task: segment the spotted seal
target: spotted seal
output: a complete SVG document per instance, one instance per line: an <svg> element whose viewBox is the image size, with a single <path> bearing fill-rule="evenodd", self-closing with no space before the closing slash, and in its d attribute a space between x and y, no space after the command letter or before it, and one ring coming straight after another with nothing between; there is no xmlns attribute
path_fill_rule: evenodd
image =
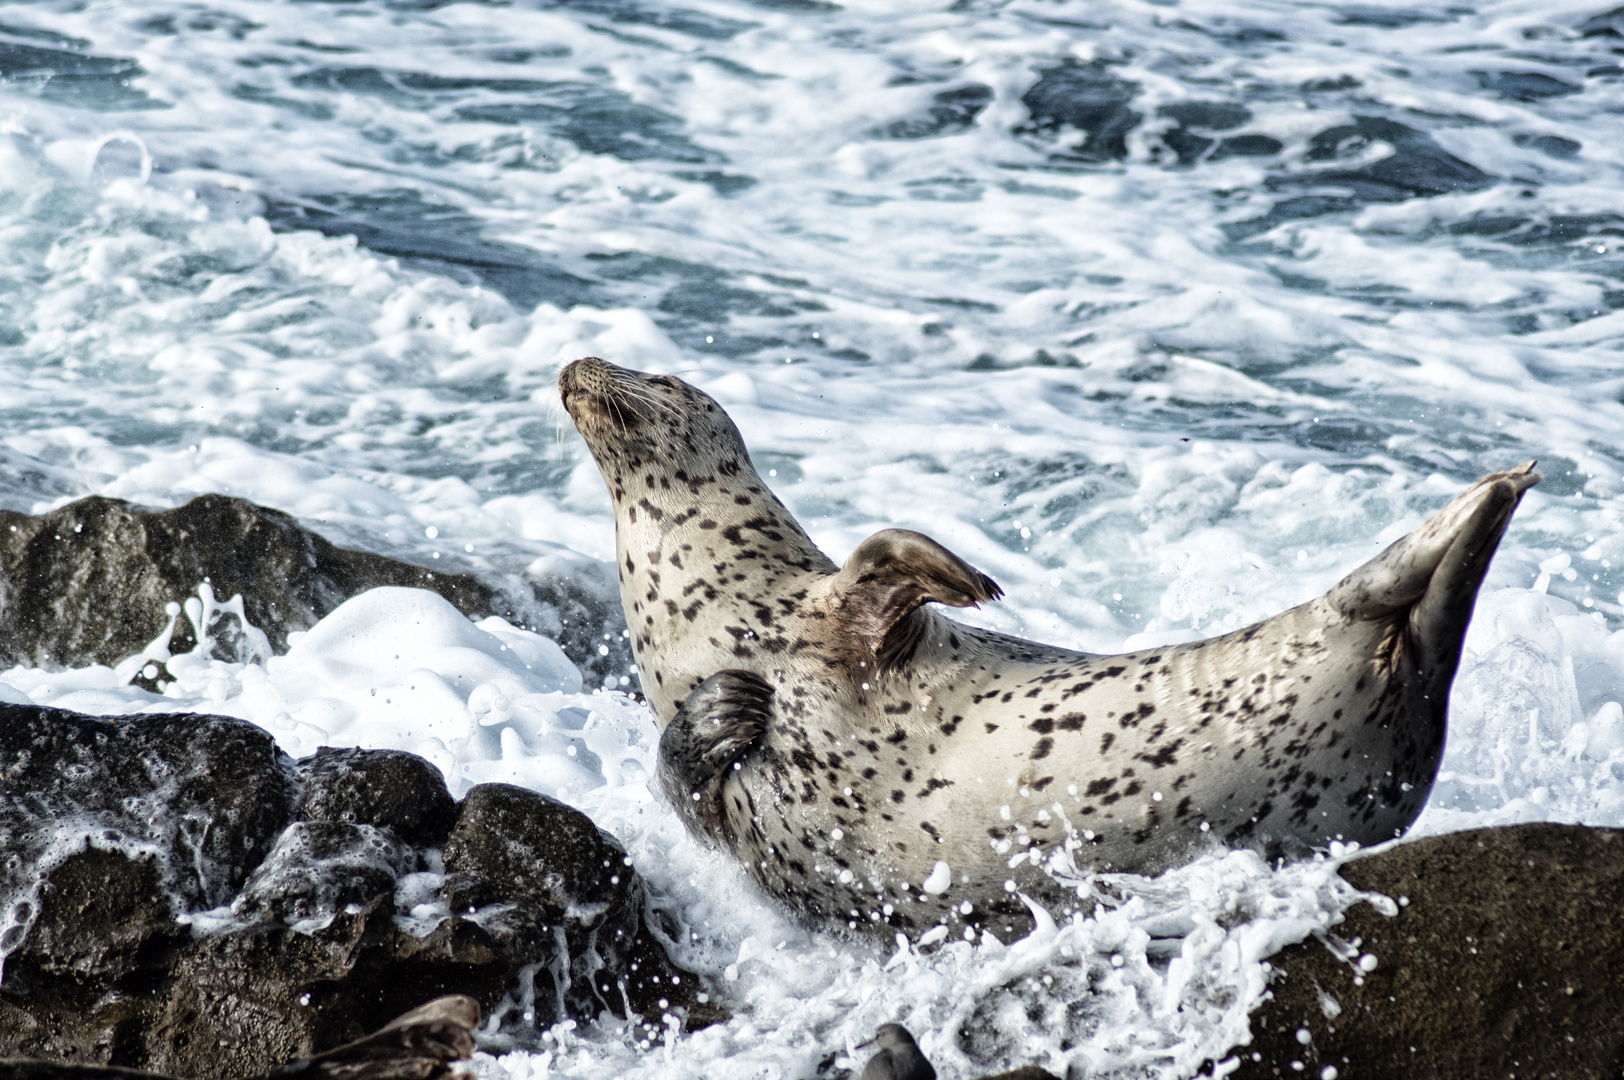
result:
<svg viewBox="0 0 1624 1080"><path fill-rule="evenodd" d="M885 934L1018 933L1031 924L1020 894L1062 906L1079 902L1066 886L1084 869L1156 873L1221 843L1278 858L1302 855L1338 839L1368 844L1399 835L1417 816L1433 783L1443 746L1448 693L1478 586L1522 492L1540 479L1528 466L1483 477L1422 526L1349 575L1322 597L1220 638L1114 656L1090 655L959 624L928 605L971 607L1002 595L992 580L923 534L890 528L867 538L839 567L822 554L753 469L738 429L712 398L674 377L633 372L591 357L566 366L558 379L562 400L597 462L613 496L620 588L643 689L661 725L659 779L691 830L737 854L761 886L816 922Z"/></svg>

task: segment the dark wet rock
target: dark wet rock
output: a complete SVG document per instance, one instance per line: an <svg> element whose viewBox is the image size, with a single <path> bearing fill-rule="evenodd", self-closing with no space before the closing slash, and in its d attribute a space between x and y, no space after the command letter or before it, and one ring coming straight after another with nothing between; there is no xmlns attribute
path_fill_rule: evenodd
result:
<svg viewBox="0 0 1624 1080"><path fill-rule="evenodd" d="M246 922L331 919L347 907L381 899L391 906L399 877L425 868L418 852L396 838L392 832L372 825L330 821L296 821L288 826L261 864L255 870L232 905L232 915Z"/></svg>
<svg viewBox="0 0 1624 1080"><path fill-rule="evenodd" d="M143 715L116 723L50 708L0 703L0 850L8 856L0 868L0 892L17 903L31 903L32 873L50 867L87 842L104 850L157 859L162 880L186 906L208 908L225 902L238 890L281 832L293 802L292 765L265 730L231 718L174 714Z"/></svg>
<svg viewBox="0 0 1624 1080"><path fill-rule="evenodd" d="M567 1014L593 1016L601 1008L621 1012L623 996L638 1013L656 1017L680 1004L696 1019L713 1015L696 1003L697 981L673 965L643 919L643 888L623 848L582 814L556 800L509 784L483 784L470 789L444 852L448 900L453 911L519 901L488 925L499 941L537 944L565 939L564 976L553 988Z"/></svg>
<svg viewBox="0 0 1624 1080"><path fill-rule="evenodd" d="M400 752L325 749L297 764L279 754L265 731L231 718L188 715L139 716L113 722L48 708L0 704L0 952L0 1055L149 1069L185 1077L246 1077L353 1040L422 1002L449 993L467 994L495 1013L497 1038L518 1042L559 1020L636 1012L657 1031L667 1014L694 1026L719 1015L698 1000L698 979L674 965L646 919L643 887L623 849L576 809L522 789L486 784L455 805L432 764Z"/></svg>
<svg viewBox="0 0 1624 1080"><path fill-rule="evenodd" d="M452 995L435 999L399 1017L376 1032L316 1056L291 1062L262 1077L301 1077L310 1080L447 1080L454 1076L466 1075L452 1066L471 1057L475 1049L474 1031L478 1026L480 1014L478 1003L465 995ZM12 1058L0 1060L0 1074L11 1080L150 1080L163 1074L110 1066Z"/></svg>
<svg viewBox="0 0 1624 1080"><path fill-rule="evenodd" d="M1270 136L1259 134L1252 134L1225 138L1208 160L1215 162L1232 157L1264 157L1279 154L1285 146L1281 141Z"/></svg>
<svg viewBox="0 0 1624 1080"><path fill-rule="evenodd" d="M983 84L970 84L934 94L930 107L921 115L898 120L882 126L874 132L876 137L899 140L928 138L956 134L971 128L978 116L994 99L994 89Z"/></svg>
<svg viewBox="0 0 1624 1080"><path fill-rule="evenodd" d="M1582 144L1575 140L1559 136L1549 135L1518 134L1513 136L1514 145L1531 149L1550 157L1563 160L1575 158L1582 149Z"/></svg>
<svg viewBox="0 0 1624 1080"><path fill-rule="evenodd" d="M1530 102L1582 92L1582 87L1541 73L1500 71L1494 72L1476 71L1472 73L1476 78L1481 88L1495 92L1508 99Z"/></svg>
<svg viewBox="0 0 1624 1080"><path fill-rule="evenodd" d="M1615 1077L1624 1063L1624 1029L1616 1022L1624 989L1624 830L1533 824L1426 838L1345 864L1341 874L1360 889L1383 894L1397 902L1396 915L1385 915L1369 904L1356 904L1333 931L1344 960L1313 939L1275 955L1271 995L1252 1015L1253 1044L1236 1049L1241 1065L1234 1078L1317 1076L1333 1065L1340 1080L1404 1076L1467 1080L1493 1076Z"/></svg>
<svg viewBox="0 0 1624 1080"><path fill-rule="evenodd" d="M1008 1072L982 1077L978 1080L1060 1080L1060 1078L1040 1067L1035 1065L1027 1065Z"/></svg>
<svg viewBox="0 0 1624 1080"><path fill-rule="evenodd" d="M286 651L288 633L305 630L349 598L377 586L430 588L471 616L497 615L554 638L592 683L626 673L631 662L617 590L611 581L580 575L541 580L511 579L499 587L472 575L438 572L370 553L338 547L284 513L235 498L204 494L177 508L155 512L103 496L88 497L36 517L0 509L0 666L23 665L51 669L115 663L138 652L165 630L165 605L192 597L205 579L221 599L241 593L247 621L264 632L274 652ZM195 644L191 630L180 619L171 648L181 652ZM240 640L221 632L216 649Z"/></svg>
<svg viewBox="0 0 1624 1080"><path fill-rule="evenodd" d="M177 948L190 934L175 921L175 904L156 859L87 847L68 857L47 874L49 884L38 896L39 912L21 948L7 956L6 982L26 985L61 977L78 980L119 980L141 970L149 953Z"/></svg>
<svg viewBox="0 0 1624 1080"><path fill-rule="evenodd" d="M1142 121L1144 115L1127 107L1138 92L1138 84L1119 78L1108 65L1098 60L1084 63L1069 59L1057 66L1041 70L1037 82L1021 97L1031 119L1016 132L1054 135L1069 127L1087 133L1085 141L1055 156L1090 164L1127 158L1126 136Z"/></svg>
<svg viewBox="0 0 1624 1080"><path fill-rule="evenodd" d="M315 754L300 761L297 770L302 790L291 816L298 821L358 823L388 828L408 843L437 847L443 844L458 813L440 771L424 758L403 751L321 747Z"/></svg>

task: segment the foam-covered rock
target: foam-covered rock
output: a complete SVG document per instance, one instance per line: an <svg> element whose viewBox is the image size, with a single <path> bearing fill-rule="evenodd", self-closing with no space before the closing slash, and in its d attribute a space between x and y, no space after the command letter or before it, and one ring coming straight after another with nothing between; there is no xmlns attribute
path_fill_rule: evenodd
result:
<svg viewBox="0 0 1624 1080"><path fill-rule="evenodd" d="M400 751L323 750L297 763L278 751L267 732L241 720L209 715L146 715L113 722L47 707L0 704L0 919L0 1055L153 1069L184 1077L246 1077L353 1040L404 1011L447 992L467 994L496 1014L493 1035L507 1046L521 1043L560 1019L637 1014L653 1028L702 1019L696 978L674 966L645 922L643 888L623 848L576 809L506 784L477 786L459 806L430 762Z"/></svg>
<svg viewBox="0 0 1624 1080"><path fill-rule="evenodd" d="M487 927L516 941L551 939L556 925L568 944L564 985L559 987L566 1001L564 1011L592 1016L600 1007L614 1011L624 995L636 1012L659 1016L675 1002L693 1004L698 983L672 964L643 921L643 888L624 849L583 815L557 800L513 785L492 783L475 786L463 800L461 814L443 850L452 910L490 905L505 897L520 903Z"/></svg>
<svg viewBox="0 0 1624 1080"><path fill-rule="evenodd" d="M37 516L0 509L0 664L53 668L115 663L139 651L165 631L167 605L183 603L206 580L220 598L241 594L246 621L263 632L272 651L286 652L291 633L307 630L349 598L383 585L432 589L469 616L499 616L551 635L595 683L626 674L631 661L617 592L611 582L581 575L489 582L470 574L446 573L339 546L300 525L292 516L242 499L208 493L172 510L145 510L118 499L93 495ZM195 633L182 621L175 626L175 651L187 649ZM238 643L223 633L216 647L230 650Z"/></svg>
<svg viewBox="0 0 1624 1080"><path fill-rule="evenodd" d="M1624 1034L1616 1020L1624 997L1624 933L1617 915L1624 907L1624 830L1541 824L1526 824L1425 838L1347 863L1340 872L1352 884L1373 894L1373 903L1356 904L1326 942L1309 940L1276 954L1270 996L1252 1015L1252 1043L1235 1050L1241 1064L1234 1078L1415 1076L1467 1080L1491 1076L1582 1077L1615 1075L1624 1056Z"/></svg>

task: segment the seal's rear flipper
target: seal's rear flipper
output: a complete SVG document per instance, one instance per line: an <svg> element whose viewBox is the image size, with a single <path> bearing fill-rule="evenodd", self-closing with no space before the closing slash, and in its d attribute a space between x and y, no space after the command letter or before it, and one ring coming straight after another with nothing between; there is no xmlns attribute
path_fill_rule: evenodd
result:
<svg viewBox="0 0 1624 1080"><path fill-rule="evenodd" d="M957 607L968 607L1003 596L1002 590L994 581L933 540L910 530L885 529L869 537L853 551L831 583L831 591L849 630L868 645L884 669L908 652L914 639L906 618L925 603L935 602Z"/></svg>
<svg viewBox="0 0 1624 1080"><path fill-rule="evenodd" d="M1460 494L1438 514L1348 576L1325 597L1347 620L1356 621L1403 618L1403 636L1390 639L1394 645L1406 649L1417 671L1424 674L1441 704L1458 663L1461 645L1481 582L1507 525L1524 492L1541 479L1530 462L1510 471L1487 475Z"/></svg>
<svg viewBox="0 0 1624 1080"><path fill-rule="evenodd" d="M694 689L660 737L657 771L662 788L692 833L702 837L719 840L722 823L720 788L734 762L749 751L766 726L773 688L754 674L738 670L724 670L711 675Z"/></svg>
<svg viewBox="0 0 1624 1080"><path fill-rule="evenodd" d="M1463 596L1467 613L1495 548L1524 491L1542 479L1532 471L1533 461L1506 472L1489 474L1470 486L1427 522L1348 575L1326 595L1326 599L1349 620L1378 619L1413 605L1429 609L1422 617L1427 629L1433 629L1433 620Z"/></svg>

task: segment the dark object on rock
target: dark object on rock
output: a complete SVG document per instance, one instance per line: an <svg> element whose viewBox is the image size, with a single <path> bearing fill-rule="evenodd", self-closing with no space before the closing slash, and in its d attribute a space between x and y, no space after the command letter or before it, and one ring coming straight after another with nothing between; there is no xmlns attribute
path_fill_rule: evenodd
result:
<svg viewBox="0 0 1624 1080"><path fill-rule="evenodd" d="M257 727L231 718L193 715L137 716L115 723L48 707L0 704L0 954L0 1053L64 1062L151 1069L181 1077L244 1078L353 1040L420 1002L450 993L466 994L497 1015L496 1038L515 1043L558 1020L639 1013L659 1031L667 1014L693 1026L717 1018L718 1009L699 1003L698 979L674 966L644 920L644 890L623 849L577 810L523 789L486 784L457 806L434 766L408 753L325 749L296 765ZM355 1075L434 1076L422 1071Z"/></svg>
<svg viewBox="0 0 1624 1080"><path fill-rule="evenodd" d="M1019 133L1054 133L1067 126L1087 133L1085 141L1055 157L1087 163L1100 163L1127 158L1126 136L1142 121L1144 115L1127 107L1138 92L1138 84L1117 77L1105 63L1096 60L1085 64L1069 59L1058 66L1041 70L1037 81L1021 98L1030 115L1030 122L1015 130Z"/></svg>
<svg viewBox="0 0 1624 1080"><path fill-rule="evenodd" d="M1388 917L1365 903L1349 909L1333 940L1344 960L1313 939L1282 951L1271 960L1276 972L1269 999L1252 1014L1253 1042L1234 1051L1241 1064L1234 1078L1317 1076L1333 1065L1340 1080L1396 1076L1468 1080L1493 1076L1616 1077L1624 1060L1624 1029L1617 1023L1624 982L1624 830L1531 824L1427 838L1347 863L1340 872L1353 885L1397 900L1397 915Z"/></svg>
<svg viewBox="0 0 1624 1080"><path fill-rule="evenodd" d="M581 577L540 580L513 578L498 587L472 575L437 572L371 553L338 547L285 514L240 499L210 494L170 510L147 511L120 500L93 495L36 517L0 510L0 667L18 665L52 668L112 664L139 652L165 630L165 605L191 597L205 579L221 599L241 593L247 621L265 633L274 652L286 652L288 633L307 629L350 597L375 587L391 585L431 589L471 616L497 615L555 638L592 684L626 672L631 661L618 596L611 582ZM172 647L180 652L195 645L191 629L180 619Z"/></svg>
<svg viewBox="0 0 1624 1080"><path fill-rule="evenodd" d="M475 1048L473 1032L479 1021L480 1011L476 1000L459 994L437 998L399 1017L372 1034L316 1056L289 1063L255 1080L298 1078L342 1080L444 1080L463 1075L452 1063L469 1059ZM160 1078L162 1074L116 1067L34 1060L0 1059L0 1075L12 1080L133 1080Z"/></svg>
<svg viewBox="0 0 1624 1080"><path fill-rule="evenodd" d="M936 1072L923 1055L910 1032L900 1024L888 1023L879 1027L873 1040L862 1045L880 1048L861 1073L860 1080L935 1080Z"/></svg>
<svg viewBox="0 0 1624 1080"><path fill-rule="evenodd" d="M434 1000L403 1015L371 1035L309 1059L297 1061L275 1071L274 1077L329 1077L362 1080L411 1077L432 1080L453 1075L450 1063L470 1059L475 1048L474 1030L479 1023L480 1011L477 1001L464 995L450 995Z"/></svg>

